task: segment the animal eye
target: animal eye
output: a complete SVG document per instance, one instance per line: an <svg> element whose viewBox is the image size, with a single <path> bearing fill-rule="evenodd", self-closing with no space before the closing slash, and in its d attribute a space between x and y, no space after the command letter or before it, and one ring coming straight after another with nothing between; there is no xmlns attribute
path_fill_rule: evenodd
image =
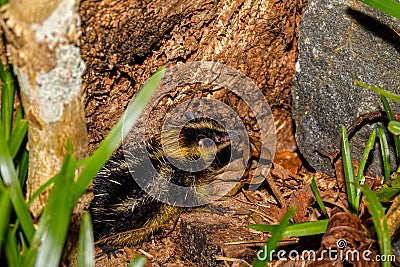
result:
<svg viewBox="0 0 400 267"><path fill-rule="evenodd" d="M196 139L197 142L200 143L200 141L206 138L206 136L202 134L199 134Z"/></svg>
<svg viewBox="0 0 400 267"><path fill-rule="evenodd" d="M201 139L198 143L199 147L202 148L211 148L215 146L215 144L212 140L208 138L203 138L205 139Z"/></svg>

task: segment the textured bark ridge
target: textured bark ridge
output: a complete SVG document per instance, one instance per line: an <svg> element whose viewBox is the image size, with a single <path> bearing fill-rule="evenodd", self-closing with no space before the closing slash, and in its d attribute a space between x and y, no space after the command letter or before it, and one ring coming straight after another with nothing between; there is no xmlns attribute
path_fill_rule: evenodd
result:
<svg viewBox="0 0 400 267"><path fill-rule="evenodd" d="M10 30L7 35L14 68L20 84L22 102L29 125L28 137L29 163L29 170L27 184L27 200L31 197L44 183L59 171L65 154L68 140L72 141L76 157L81 160L87 153L87 134L85 124L83 102L81 91L81 76L85 66L81 59L79 49L76 45L79 34L79 17L75 9L75 1L71 0L64 1L10 1L7 12L5 15L7 24ZM35 217L39 216L45 204L49 191L45 190L31 206L32 213Z"/></svg>

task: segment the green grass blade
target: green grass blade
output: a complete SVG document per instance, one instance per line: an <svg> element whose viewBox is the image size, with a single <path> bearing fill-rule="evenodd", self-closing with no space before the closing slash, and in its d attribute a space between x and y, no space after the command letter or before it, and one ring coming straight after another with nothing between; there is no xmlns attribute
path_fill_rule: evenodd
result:
<svg viewBox="0 0 400 267"><path fill-rule="evenodd" d="M323 202L318 190L313 176L310 182L310 186L313 193L321 210L323 214L327 215L326 209Z"/></svg>
<svg viewBox="0 0 400 267"><path fill-rule="evenodd" d="M1 183L0 196L0 252L3 250L1 250L9 225L9 223L11 208L9 196L9 192Z"/></svg>
<svg viewBox="0 0 400 267"><path fill-rule="evenodd" d="M37 248L36 248L32 246L22 255L22 260L21 258L22 263L21 266L28 267L33 267L35 263L37 254Z"/></svg>
<svg viewBox="0 0 400 267"><path fill-rule="evenodd" d="M379 247L380 247L380 255L385 255L388 260L391 253L391 244L386 215L385 214L385 210L379 201L376 195L369 187L365 185L361 185L361 190L365 197L366 207L367 205L368 209L372 216L377 234ZM390 262L386 261L381 263L383 267L387 267L390 266Z"/></svg>
<svg viewBox="0 0 400 267"><path fill-rule="evenodd" d="M376 137L376 131L374 128L371 132L362 156L358 170L357 176L356 179L356 183L360 183L364 175L364 171L370 152L374 146Z"/></svg>
<svg viewBox="0 0 400 267"><path fill-rule="evenodd" d="M38 196L44 191L52 184L53 184L56 179L59 179L59 175L57 174L51 178L45 183L33 194L29 200L28 199L27 206L29 207Z"/></svg>
<svg viewBox="0 0 400 267"><path fill-rule="evenodd" d="M396 121L390 121L388 127L388 129L392 134L397 136L400 135L400 122Z"/></svg>
<svg viewBox="0 0 400 267"><path fill-rule="evenodd" d="M288 224L282 232L282 237L295 237L315 235L325 233L329 219L323 220L292 224ZM279 225L257 224L249 225L249 228L260 231L274 233Z"/></svg>
<svg viewBox="0 0 400 267"><path fill-rule="evenodd" d="M54 186L49 196L48 201L39 222L39 226L34 239L33 247L39 247L36 259L35 266L52 266L57 267L59 266L68 230L70 218L72 211L73 205L71 197L72 187L74 183L74 178L76 166L76 161L72 154L71 148L66 155L60 172L54 182Z"/></svg>
<svg viewBox="0 0 400 267"><path fill-rule="evenodd" d="M381 125L378 125L378 131L380 143L384 172L384 178L385 182L388 182L390 179L390 154L386 137L385 133Z"/></svg>
<svg viewBox="0 0 400 267"><path fill-rule="evenodd" d="M17 122L23 119L23 110L21 104L17 109L15 113L14 122Z"/></svg>
<svg viewBox="0 0 400 267"><path fill-rule="evenodd" d="M79 176L74 191L74 199L78 200L78 199L85 191L94 177L96 176L98 172L110 157L115 149L117 148L126 134L123 130L128 128L131 129L145 107L150 100L153 94L164 75L165 69L163 66L154 74L152 76L137 94L134 101L130 103L127 109L91 157L85 160L86 165Z"/></svg>
<svg viewBox="0 0 400 267"><path fill-rule="evenodd" d="M27 178L28 168L29 159L29 155L26 149L25 148L22 152L20 158L19 156L18 173L18 179L20 182L21 186L23 186L24 185Z"/></svg>
<svg viewBox="0 0 400 267"><path fill-rule="evenodd" d="M14 77L11 71L11 67L7 65L7 69L5 71L3 65L0 61L0 78L2 82L1 108L1 121L5 136L7 141L12 130L11 129L13 112L14 98L15 90L14 81Z"/></svg>
<svg viewBox="0 0 400 267"><path fill-rule="evenodd" d="M85 213L83 217L80 231L79 240L79 256L78 260L79 264L79 267L93 267L94 265L94 240L91 220L90 215L89 213Z"/></svg>
<svg viewBox="0 0 400 267"><path fill-rule="evenodd" d="M380 95L385 111L389 119L389 123L396 120L395 119L393 113L388 101L385 96L381 95ZM400 161L400 138L398 135L394 134L393 133L393 138L395 146L396 158L397 163L399 163Z"/></svg>
<svg viewBox="0 0 400 267"><path fill-rule="evenodd" d="M400 3L395 1L396 0L359 0L362 2L372 7L385 13L398 19L400 19Z"/></svg>
<svg viewBox="0 0 400 267"><path fill-rule="evenodd" d="M370 85L366 83L356 80L354 82L359 85L367 89L373 90L379 94L383 95L388 98L389 98L398 102L400 102L400 95L395 94L382 89L382 88Z"/></svg>
<svg viewBox="0 0 400 267"><path fill-rule="evenodd" d="M15 121L14 129L13 127L12 133L8 141L9 150L12 157L13 159L16 156L18 151L19 151L22 144L26 135L28 127L28 124L26 120L20 120L16 122Z"/></svg>
<svg viewBox="0 0 400 267"><path fill-rule="evenodd" d="M370 135L363 153L358 170L357 176L356 179L356 184L363 184L365 179L364 175L364 171L370 152L374 146L376 137L376 131L377 130L373 129ZM356 192L355 209L358 210L361 196L361 191L357 186Z"/></svg>
<svg viewBox="0 0 400 267"><path fill-rule="evenodd" d="M132 262L130 263L128 267L144 267L146 263L146 259L140 256L136 256Z"/></svg>
<svg viewBox="0 0 400 267"><path fill-rule="evenodd" d="M257 255L257 257L253 265L253 267L265 267L270 260L272 255L270 255L270 252L275 251L277 250L279 240L281 239L283 233L289 222L296 210L296 206L292 206L285 215L281 222L279 226L276 227L273 232L272 235L267 242L262 250ZM261 259L260 256L264 258L265 255L265 259Z"/></svg>
<svg viewBox="0 0 400 267"><path fill-rule="evenodd" d="M394 120L394 116L389 103L387 99L384 95L380 95L381 101L384 107L384 109L390 121L393 121Z"/></svg>
<svg viewBox="0 0 400 267"><path fill-rule="evenodd" d="M3 145L0 145L0 172L3 179L4 185L9 188L10 192L10 197L12 205L19 221L20 221L22 229L28 241L32 240L35 231L34 230L33 223L30 215L26 207L22 191L13 162L13 161L7 146ZM0 129L0 143L5 144L6 142L4 131Z"/></svg>
<svg viewBox="0 0 400 267"><path fill-rule="evenodd" d="M346 184L347 198L348 196L349 205L353 213L357 213L355 202L356 200L356 190L355 186L354 169L350 147L350 146L346 129L343 125L342 128L342 153L343 161L344 173Z"/></svg>
<svg viewBox="0 0 400 267"><path fill-rule="evenodd" d="M6 244L4 249L8 264L8 266L21 266L20 261L19 255L19 251L16 240L15 241L15 236L12 234L11 229L8 229L7 233L6 234L6 240L5 244Z"/></svg>

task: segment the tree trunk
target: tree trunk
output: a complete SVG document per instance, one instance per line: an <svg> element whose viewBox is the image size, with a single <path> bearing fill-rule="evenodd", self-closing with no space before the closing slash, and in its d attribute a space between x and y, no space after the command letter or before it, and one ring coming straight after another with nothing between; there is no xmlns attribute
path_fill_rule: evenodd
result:
<svg viewBox="0 0 400 267"><path fill-rule="evenodd" d="M29 167L26 198L29 199L39 188L59 171L66 151L68 140L72 141L75 156L81 160L87 153L87 135L81 86L81 78L84 68L84 64L80 56L80 51L77 45L80 31L80 19L76 9L76 4L74 0L10 0L6 15L7 25L10 30L8 35L9 49L15 72L18 78L21 89L22 104L29 124L28 137ZM49 190L45 190L33 203L31 207L32 214L36 217L40 215L46 202Z"/></svg>

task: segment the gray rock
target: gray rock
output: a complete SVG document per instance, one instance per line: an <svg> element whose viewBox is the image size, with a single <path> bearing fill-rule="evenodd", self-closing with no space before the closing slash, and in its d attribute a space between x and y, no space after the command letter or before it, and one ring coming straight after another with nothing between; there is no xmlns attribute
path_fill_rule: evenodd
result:
<svg viewBox="0 0 400 267"><path fill-rule="evenodd" d="M397 33L400 29L400 22L395 19L358 2L342 0L309 0L299 28L299 56L293 86L293 115L296 125L296 138L300 152L314 169L333 175L333 170L329 159L322 157L315 150L329 153L340 147L341 125L348 126L359 116L369 112L383 109L379 96L375 93L357 85L352 81L356 79L373 85L377 85L387 90L400 94L400 77L398 72L400 64L400 38ZM371 124L361 128L351 140L353 156L359 162L371 129L376 126ZM381 173L381 168L379 146L377 145L369 170ZM393 110L398 113L400 109L400 104L391 102Z"/></svg>

